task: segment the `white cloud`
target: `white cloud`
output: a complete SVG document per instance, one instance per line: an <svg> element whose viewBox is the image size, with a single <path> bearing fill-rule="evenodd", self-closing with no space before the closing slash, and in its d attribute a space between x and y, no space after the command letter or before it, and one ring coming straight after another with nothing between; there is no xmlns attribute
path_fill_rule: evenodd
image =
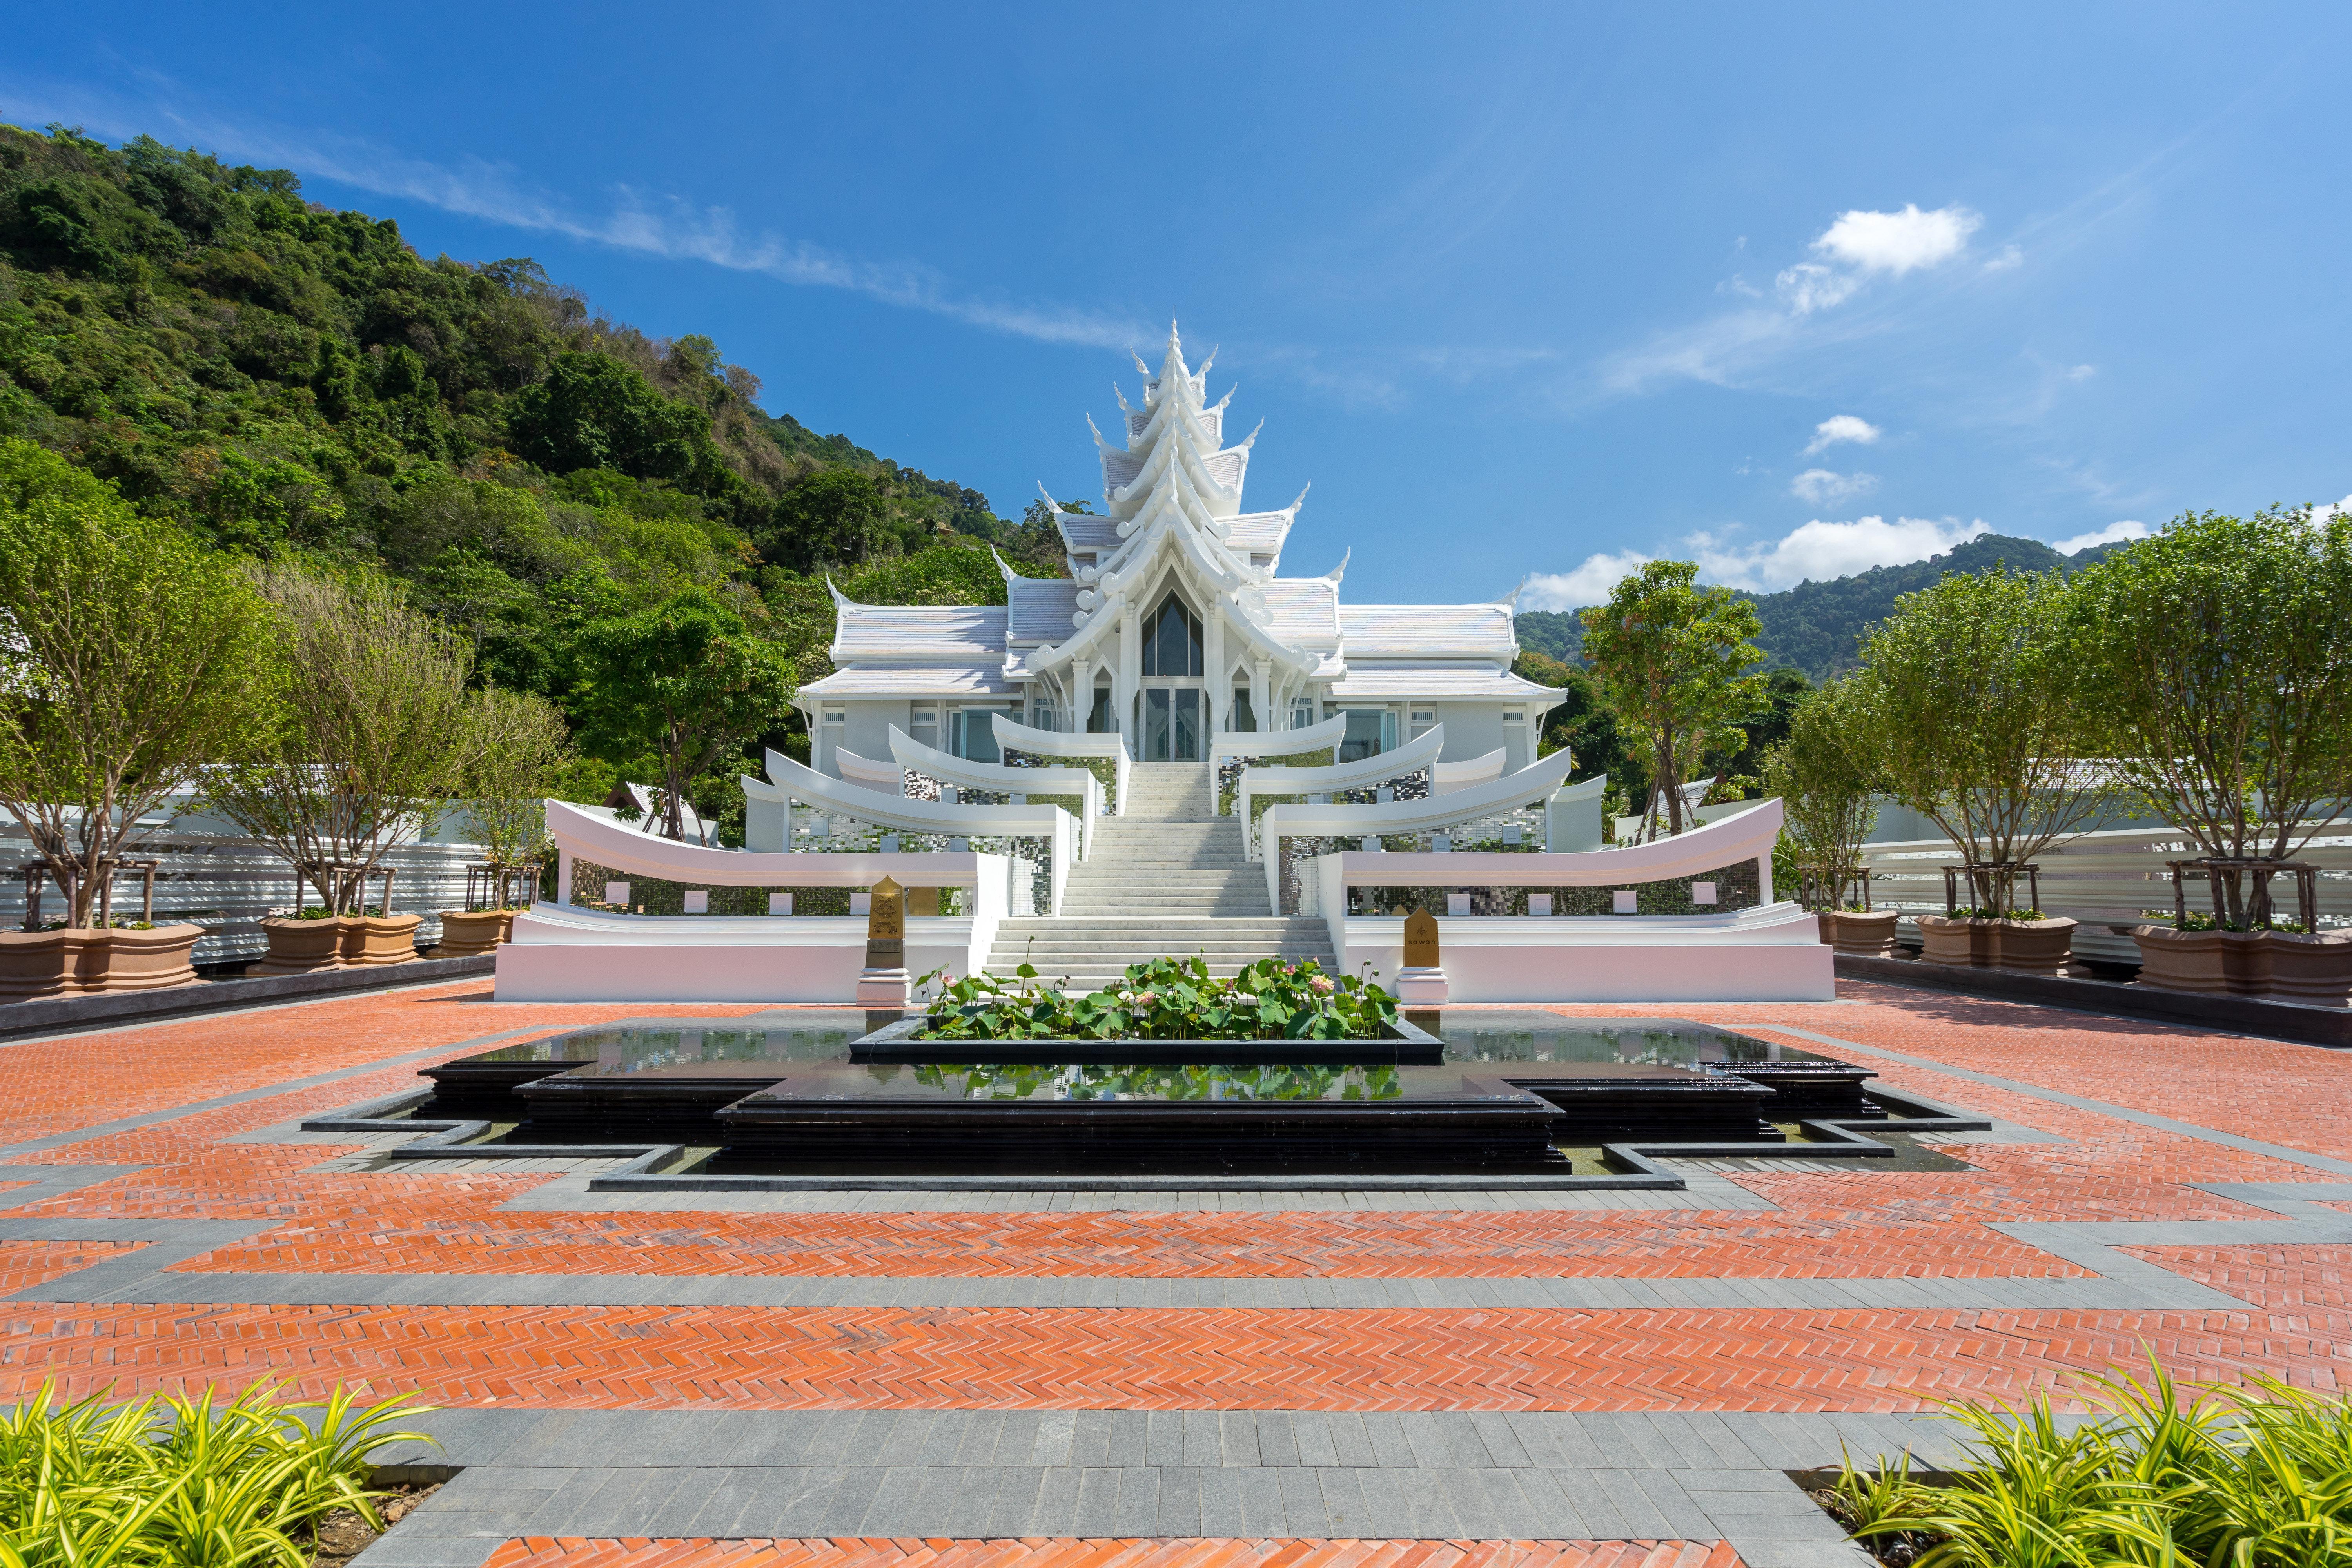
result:
<svg viewBox="0 0 2352 1568"><path fill-rule="evenodd" d="M2311 521L2315 523L2326 521L2339 515L2352 518L2352 495L2347 495L2336 503L2322 503L2312 510Z"/></svg>
<svg viewBox="0 0 2352 1568"><path fill-rule="evenodd" d="M1528 610L1565 610L1605 604L1617 583L1654 558L1634 551L1614 553L1595 553L1567 574L1531 574L1522 588L1518 605Z"/></svg>
<svg viewBox="0 0 2352 1568"><path fill-rule="evenodd" d="M2024 258L2023 253L2020 247L2011 243L1982 264L1982 270L1989 273L2010 270L2021 265Z"/></svg>
<svg viewBox="0 0 2352 1568"><path fill-rule="evenodd" d="M1772 303L1743 307L1693 324L1655 333L1644 343L1613 352L1595 367L1594 390L1604 396L1643 393L1664 382L1685 379L1727 386L1796 344L1874 330L1866 320L1830 328L1823 320L1880 275L1895 278L1947 261L1965 249L1969 236L1983 222L1979 214L1957 205L1923 212L1914 203L1895 213L1849 209L1811 243L1814 258L1795 261L1775 275ZM1735 277L1727 291L1753 295L1754 289Z"/></svg>
<svg viewBox="0 0 2352 1568"><path fill-rule="evenodd" d="M2052 548L2063 554L2073 554L2082 550L2098 545L2149 537L2151 531L2144 522L2124 519L2101 529L2053 542Z"/></svg>
<svg viewBox="0 0 2352 1568"><path fill-rule="evenodd" d="M1982 221L1980 215L1957 205L1925 212L1908 203L1900 212L1851 210L1843 214L1814 243L1814 248L1865 273L1886 272L1897 277L1917 268L1936 266L1959 253Z"/></svg>
<svg viewBox="0 0 2352 1568"><path fill-rule="evenodd" d="M2085 363L2073 366L2065 373L2068 379L2078 382L2090 379L2098 373L2095 365Z"/></svg>
<svg viewBox="0 0 2352 1568"><path fill-rule="evenodd" d="M1706 542L1696 552L1702 581L1763 592L1777 591L1807 580L1820 581L1934 556L1990 530L1981 522L1866 516L1852 521L1811 521L1777 541L1739 548Z"/></svg>
<svg viewBox="0 0 2352 1568"><path fill-rule="evenodd" d="M1841 304L1862 285L1859 276L1813 262L1801 262L1783 270L1775 279L1778 294L1791 314L1803 316Z"/></svg>
<svg viewBox="0 0 2352 1568"><path fill-rule="evenodd" d="M1118 349L1157 340L1150 323L1083 308L1030 304L967 292L927 263L870 261L770 232L742 233L731 210L616 186L604 213L588 211L523 179L510 166L469 156L446 165L413 159L364 141L221 117L169 101L131 102L78 89L48 90L11 80L0 85L18 122L65 121L109 137L166 132L213 154L284 168L381 195L404 198L473 218L667 259L689 259L793 284L842 289L990 330L1043 342Z"/></svg>
<svg viewBox="0 0 2352 1568"><path fill-rule="evenodd" d="M1864 445L1876 444L1884 432L1858 416L1840 414L1822 422L1815 428L1815 438L1802 450L1805 457L1818 454L1832 445L1844 442Z"/></svg>
<svg viewBox="0 0 2352 1568"><path fill-rule="evenodd" d="M1874 475L1859 472L1848 476L1819 468L1804 471L1794 478L1790 484L1790 494L1812 505L1830 504L1864 495L1875 489L1878 481Z"/></svg>

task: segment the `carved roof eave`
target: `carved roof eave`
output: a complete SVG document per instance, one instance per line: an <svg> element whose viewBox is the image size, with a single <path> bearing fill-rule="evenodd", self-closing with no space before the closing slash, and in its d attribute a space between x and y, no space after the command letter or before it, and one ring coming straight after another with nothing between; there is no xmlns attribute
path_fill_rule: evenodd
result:
<svg viewBox="0 0 2352 1568"><path fill-rule="evenodd" d="M1220 583L1213 563L1200 552L1198 539L1190 531L1162 530L1154 535L1153 558L1163 548L1190 559L1203 582L1192 584L1215 602L1209 606L1252 648L1262 652L1273 662L1289 668L1312 669L1329 649L1287 647L1224 601L1235 591ZM1119 617L1106 613L1109 603L1103 602L1071 637L1049 647L1030 650L1020 662L1024 673L1030 676L1056 668L1081 655L1094 652L1117 628ZM1124 595L1129 586L1150 586L1152 559L1139 560L1112 585L1114 594Z"/></svg>

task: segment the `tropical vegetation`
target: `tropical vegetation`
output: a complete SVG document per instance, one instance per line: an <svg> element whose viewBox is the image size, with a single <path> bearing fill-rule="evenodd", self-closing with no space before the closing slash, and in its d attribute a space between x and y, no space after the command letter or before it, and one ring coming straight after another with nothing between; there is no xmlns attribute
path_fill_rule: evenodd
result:
<svg viewBox="0 0 2352 1568"><path fill-rule="evenodd" d="M431 1441L393 1425L425 1411L404 1396L361 1409L341 1388L325 1401L279 1402L273 1386L258 1384L228 1399L213 1390L108 1406L106 1391L68 1404L46 1382L0 1416L0 1568L308 1568L315 1527L331 1510L351 1509L373 1529L383 1528L375 1504L386 1494L370 1486L370 1458L393 1443Z"/></svg>
<svg viewBox="0 0 2352 1568"><path fill-rule="evenodd" d="M914 1037L926 1040L1102 1039L1120 1038L1253 1040L1378 1038L1395 1024L1397 1001L1378 985L1358 976L1327 974L1316 961L1258 960L1230 979L1212 975L1202 960L1163 958L1129 966L1120 981L1100 990L1074 995L1040 981L1035 966L1024 963L1010 980L982 971L957 978L933 973L940 987L925 1026Z"/></svg>
<svg viewBox="0 0 2352 1568"><path fill-rule="evenodd" d="M2044 1393L2021 1409L1974 1402L1946 1406L1972 1434L1968 1462L1946 1483L1914 1477L1906 1461L1858 1468L1850 1458L1822 1500L1885 1563L1927 1568L2336 1568L2352 1563L2352 1403L2259 1378L2249 1389L2210 1390L2188 1398L2159 1366L2146 1378L2092 1378L2092 1415L2075 1426L2059 1420Z"/></svg>

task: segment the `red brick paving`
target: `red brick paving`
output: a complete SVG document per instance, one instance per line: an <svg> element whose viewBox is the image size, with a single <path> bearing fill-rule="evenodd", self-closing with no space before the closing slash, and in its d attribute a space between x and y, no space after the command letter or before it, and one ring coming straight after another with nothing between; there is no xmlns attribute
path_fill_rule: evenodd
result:
<svg viewBox="0 0 2352 1568"><path fill-rule="evenodd" d="M971 1540L743 1540L533 1537L504 1542L493 1552L485 1568L1738 1568L1739 1558L1726 1543L1634 1542L1148 1539Z"/></svg>
<svg viewBox="0 0 2352 1568"><path fill-rule="evenodd" d="M58 1372L79 1391L289 1373L311 1392L340 1377L458 1403L578 1405L1704 1409L1911 1409L1932 1394L2013 1394L2063 1373L2137 1363L2144 1342L2187 1378L2275 1373L2309 1386L2336 1387L2347 1344L2338 1257L2327 1249L2146 1249L2153 1260L2247 1298L2244 1311L2105 1312L989 1310L89 1306L0 1307L0 1387L21 1389ZM541 1175L318 1171L345 1146L219 1142L221 1139L414 1085L413 1064L20 1157L32 1163L142 1163L145 1169L8 1213L43 1216L253 1218L256 1235L186 1268L324 1272L1224 1277L1577 1276L1801 1278L2073 1276L2080 1270L1983 1228L2010 1220L2261 1218L2264 1213L2188 1184L2326 1179L2308 1168L1917 1068L1874 1061L1888 1084L2062 1135L2063 1143L1956 1147L1975 1170L1937 1173L1758 1173L1735 1178L1771 1209L1272 1213L582 1214L497 1212ZM1769 1019L2324 1152L2352 1152L2351 1060L2323 1051L1875 987L1849 989L1861 1005L1682 1009L1751 1027ZM429 1049L508 1028L577 1026L644 1011L630 1006L498 1008L474 983L0 1049L0 1138L23 1138ZM108 1249L89 1243L8 1244L0 1264L26 1290Z"/></svg>
<svg viewBox="0 0 2352 1568"><path fill-rule="evenodd" d="M34 1242L0 1241L0 1297L34 1287L124 1252L137 1250L140 1243Z"/></svg>
<svg viewBox="0 0 2352 1568"><path fill-rule="evenodd" d="M110 1384L123 1394L214 1379L232 1386L276 1373L311 1395L343 1379L416 1390L432 1402L638 1409L734 1408L1911 1411L1942 1397L2015 1397L2042 1384L2137 1360L2145 1344L2187 1381L2223 1381L2261 1373L2322 1389L2344 1384L2352 1344L2331 1319L2260 1311L1073 1309L143 1306L48 1308L0 1307L0 1396L53 1376L76 1394Z"/></svg>

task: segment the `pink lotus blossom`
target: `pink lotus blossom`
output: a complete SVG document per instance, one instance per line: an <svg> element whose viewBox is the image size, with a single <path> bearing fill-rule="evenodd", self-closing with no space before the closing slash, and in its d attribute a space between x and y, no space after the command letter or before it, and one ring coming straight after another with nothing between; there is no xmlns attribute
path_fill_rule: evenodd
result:
<svg viewBox="0 0 2352 1568"><path fill-rule="evenodd" d="M1135 994L1134 1001L1137 1005L1146 1007L1156 1005L1159 999L1155 992L1144 991Z"/></svg>
<svg viewBox="0 0 2352 1568"><path fill-rule="evenodd" d="M1318 974L1309 978L1308 985L1311 990L1323 994L1328 994L1336 989L1335 983L1328 978Z"/></svg>

